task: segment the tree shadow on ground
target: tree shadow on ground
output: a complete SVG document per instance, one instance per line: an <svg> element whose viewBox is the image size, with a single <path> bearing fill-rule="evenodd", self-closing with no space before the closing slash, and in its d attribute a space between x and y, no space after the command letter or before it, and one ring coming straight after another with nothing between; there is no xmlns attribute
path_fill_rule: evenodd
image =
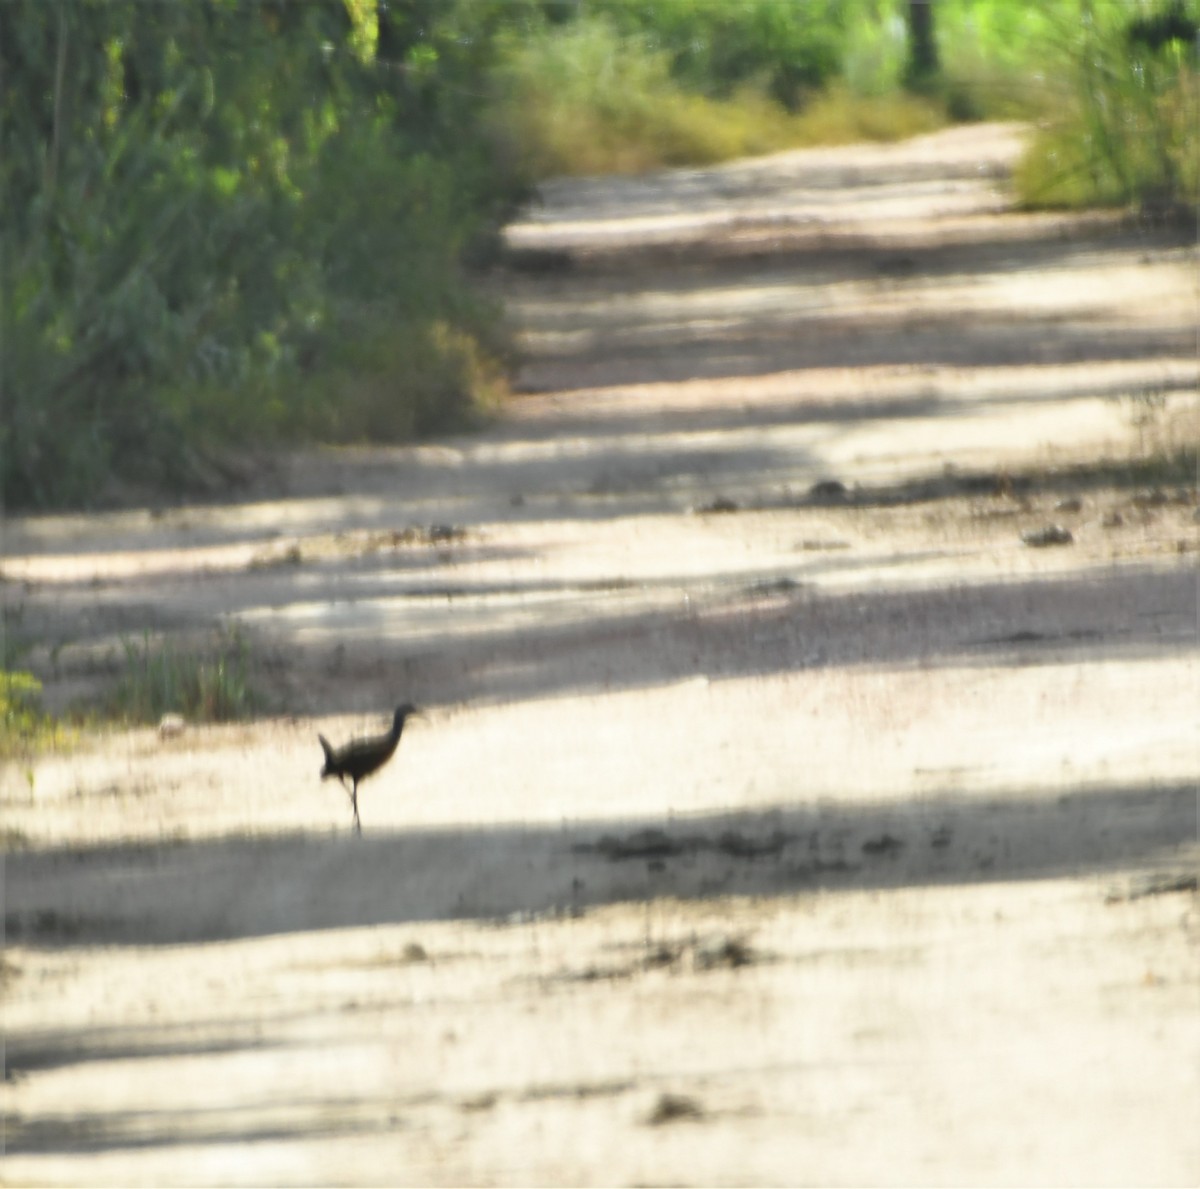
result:
<svg viewBox="0 0 1200 1189"><path fill-rule="evenodd" d="M91 1109L86 1115L66 1118L54 1114L14 1121L5 1148L12 1155L78 1153L183 1146L300 1142L324 1138L331 1140L394 1129L386 1114L373 1120L352 1117L363 1110L361 1100L346 1100L340 1113L335 1095L322 1100L319 1105L305 1098L293 1101L277 1094L254 1105L254 1122L247 1107L134 1110ZM262 1046L252 1042L231 1046L231 1053L244 1053ZM391 1097L387 1103L393 1111L412 1104ZM76 1061L88 1059L88 1050L82 1047L75 1054ZM86 1047L86 1033L75 1042ZM142 1035L156 1030L150 1025L141 1031ZM131 1058L154 1055L133 1052ZM313 1117L323 1115L323 1123Z"/></svg>
<svg viewBox="0 0 1200 1189"><path fill-rule="evenodd" d="M590 348L529 362L522 374L521 391L564 391L621 385L764 377L779 373L847 367L917 367L951 369L1004 367L1032 359L1040 366L1186 357L1195 350L1195 325L1187 320L1150 329L1123 326L1118 311L1095 311L1061 323L1048 335L1046 315L986 315L970 309L951 314L907 310L898 300L887 320L815 318L807 322L783 321L773 327L759 318L742 326L708 334L697 343L693 329L632 323L625 334L616 330Z"/></svg>
<svg viewBox="0 0 1200 1189"><path fill-rule="evenodd" d="M1105 255L1181 249L1195 237L1165 231L1149 237L1111 229L1048 238L1018 219L1014 235L970 234L952 242L893 242L865 231L844 235L783 228L766 243L746 247L715 232L710 239L564 255L565 270L558 276L514 280L507 290L528 338L521 390L566 392L608 386L764 377L776 373L868 366L975 369L994 366L1088 364L1194 354L1194 328L1189 320L1133 325L1120 293L1101 301L1090 277ZM1022 301L1008 291L1009 278L1041 275L1072 285L1055 308ZM837 286L852 286L853 300L837 296Z"/></svg>
<svg viewBox="0 0 1200 1189"><path fill-rule="evenodd" d="M1095 398L1117 400L1133 396L1140 388L1127 377L1082 379L1049 374L1041 385L1030 385L1022 370L1008 366L990 394L956 397L930 385L928 378L916 377L885 395L839 394L833 397L787 390L793 373L781 372L778 377L779 394L752 401L724 401L678 408L658 407L649 393L641 409L606 405L603 392L593 392L575 407L557 402L550 409L540 404L536 413L520 409L520 417L495 427L494 439L512 444L551 442L567 436L630 437L630 448L640 448L647 437L829 425L972 416L1000 405L1016 408ZM1154 397L1196 392L1200 368L1193 374L1157 377L1153 385ZM1029 378L1036 374L1040 365L1028 365Z"/></svg>
<svg viewBox="0 0 1200 1189"><path fill-rule="evenodd" d="M53 947L186 944L313 930L445 920L515 921L542 915L569 915L600 906L665 897L700 900L729 895L763 896L1097 876L1186 863L1198 834L1195 783L1082 787L1054 796L1036 792L942 794L905 802L789 804L761 810L552 825L469 825L418 830L328 834L296 833L190 841L37 848L7 856L7 936L13 944Z"/></svg>
<svg viewBox="0 0 1200 1189"><path fill-rule="evenodd" d="M805 578L879 565L879 559L841 559L836 550L781 574L777 570L694 583L683 577L662 580L660 606L648 611L643 602L562 589L520 616L492 615L468 598L441 600L436 616L422 617L417 606L406 630L403 611L390 602L359 610L353 622L330 620L331 634L290 639L286 631L274 639L306 677L297 709L319 714L358 712L364 704L392 705L397 689L425 705L500 702L643 688L702 676L714 681L841 667L1020 666L1170 658L1200 647L1196 576L1188 569L1130 568L1095 576L1072 574L1031 579L829 592L805 585ZM335 679L340 672L356 674L353 686ZM634 592L642 598L649 584L639 584ZM889 562L901 574L903 557Z"/></svg>
<svg viewBox="0 0 1200 1189"><path fill-rule="evenodd" d="M1196 227L1182 224L1135 230L1118 222L1078 222L1072 227L1011 216L1006 221L980 220L976 226L962 225L931 238L927 226L915 235L911 224L864 220L849 224L816 226L801 220L749 219L736 228L720 224L672 242L593 244L542 249L511 249L504 259L509 271L508 287L522 296L593 288L602 295L614 282L632 290L684 294L694 291L697 278L720 278L723 284L757 284L774 276L873 280L885 285L924 278L960 277L969 258L971 275L990 276L1091 265L1097 252L1141 253L1189 247L1196 242Z"/></svg>

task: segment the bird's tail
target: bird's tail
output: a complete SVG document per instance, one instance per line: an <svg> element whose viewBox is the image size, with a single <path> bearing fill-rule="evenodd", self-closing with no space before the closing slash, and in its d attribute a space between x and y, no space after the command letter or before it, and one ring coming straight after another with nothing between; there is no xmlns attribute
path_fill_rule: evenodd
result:
<svg viewBox="0 0 1200 1189"><path fill-rule="evenodd" d="M322 735L318 734L318 738L324 752L325 760L321 773L322 779L335 774L332 769L333 759L333 750L326 738Z"/></svg>

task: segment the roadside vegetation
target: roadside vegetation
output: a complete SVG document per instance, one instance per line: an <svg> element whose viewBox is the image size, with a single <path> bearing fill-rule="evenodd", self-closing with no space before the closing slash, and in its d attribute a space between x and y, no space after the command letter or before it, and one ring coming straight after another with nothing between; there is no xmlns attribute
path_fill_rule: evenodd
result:
<svg viewBox="0 0 1200 1189"><path fill-rule="evenodd" d="M103 709L107 716L127 723L158 724L165 715L177 715L190 722L226 722L250 717L260 704L250 680L250 646L236 629L219 633L206 647L184 648L169 640L153 643L147 635L139 642L127 639L123 644L124 656L120 674Z"/></svg>
<svg viewBox="0 0 1200 1189"><path fill-rule="evenodd" d="M41 704L42 683L28 671L1 669L0 674L0 761L9 761L61 742L66 738L66 728L56 719L44 711Z"/></svg>
<svg viewBox="0 0 1200 1189"><path fill-rule="evenodd" d="M1081 18L1072 23L1060 18L1053 28L1060 66L1054 106L1042 112L1036 135L1016 177L1017 193L1028 206L1132 205L1152 220L1194 218L1200 197L1200 4L1173 0L1165 5L1084 4Z"/></svg>
<svg viewBox="0 0 1200 1189"><path fill-rule="evenodd" d="M290 442L395 441L472 426L503 394L511 356L499 310L474 280L496 257L498 229L540 177L704 163L798 145L904 137L951 121L1001 117L1033 120L1038 130L1015 184L1026 205L1132 204L1167 214L1195 207L1200 180L1196 39L1200 0L937 0L447 0L239 0L150 5L132 0L11 0L1 6L0 171L4 197L0 241L0 492L9 509L85 506L225 489L237 473L222 460Z"/></svg>
<svg viewBox="0 0 1200 1189"><path fill-rule="evenodd" d="M148 633L140 639L123 639L115 676L106 694L75 706L62 716L51 714L42 707L42 683L24 664L36 641L20 632L20 607L6 609L0 628L0 761L18 760L70 744L78 727L110 722L128 725L157 725L170 715L192 724L245 720L263 708L263 700L252 679L254 665L249 643L237 628L217 632L207 641L184 644L169 639L152 640Z"/></svg>
<svg viewBox="0 0 1200 1189"><path fill-rule="evenodd" d="M535 177L639 172L667 166L698 165L804 145L842 143L866 139L893 140L931 130L947 122L943 106L928 97L893 88L875 93L852 89L845 80L832 45L812 50L813 63L798 76L812 80L807 88L786 70L765 26L762 45L748 47L740 63L705 63L715 73L704 86L695 42L675 52L665 31L652 27L622 27L621 9L599 11L562 25L546 25L520 38L511 37L495 77L499 101L492 117L498 134L510 138L524 172ZM710 17L722 10L741 20L748 15L745 7L705 7ZM713 19L702 35L719 43L724 32ZM665 4L655 11L671 15ZM780 6L762 4L764 12Z"/></svg>
<svg viewBox="0 0 1200 1189"><path fill-rule="evenodd" d="M379 9L371 2L142 4L135 1L16 0L0 6L4 67L0 173L4 188L0 461L4 498L9 508L96 504L226 481L213 462L223 451L290 440L400 439L464 422L501 373L496 310L468 283L465 268L524 191L495 150L479 116L496 43L488 28L504 6L428 0Z"/></svg>
<svg viewBox="0 0 1200 1189"><path fill-rule="evenodd" d="M22 627L22 608L18 605L0 607L0 763L26 757L40 749L63 742L67 735L66 728L53 717L45 712L42 705L42 682L24 666L32 643Z"/></svg>

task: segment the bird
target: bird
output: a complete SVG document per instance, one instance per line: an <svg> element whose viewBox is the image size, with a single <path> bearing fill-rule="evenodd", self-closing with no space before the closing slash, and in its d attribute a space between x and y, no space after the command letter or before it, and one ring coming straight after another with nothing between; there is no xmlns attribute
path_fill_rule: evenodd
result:
<svg viewBox="0 0 1200 1189"><path fill-rule="evenodd" d="M422 714L421 709L411 703L404 703L395 710L391 730L383 735L362 739L353 739L336 750L322 734L317 735L324 752L324 765L320 774L322 780L336 776L345 788L347 777L353 782L348 790L354 814L356 832L362 834L357 801L357 784L381 768L395 752L405 723L409 716Z"/></svg>

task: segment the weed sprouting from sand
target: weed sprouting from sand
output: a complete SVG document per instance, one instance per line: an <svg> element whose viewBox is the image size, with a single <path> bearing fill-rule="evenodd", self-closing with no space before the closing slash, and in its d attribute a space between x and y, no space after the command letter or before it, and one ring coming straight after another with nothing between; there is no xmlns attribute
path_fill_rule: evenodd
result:
<svg viewBox="0 0 1200 1189"><path fill-rule="evenodd" d="M154 723L167 713L179 714L192 721L217 722L244 719L254 711L258 700L249 680L250 657L248 643L236 628L221 632L211 648L190 651L168 641L155 646L146 633L140 641L124 640L123 670L104 707L112 716L132 722Z"/></svg>

